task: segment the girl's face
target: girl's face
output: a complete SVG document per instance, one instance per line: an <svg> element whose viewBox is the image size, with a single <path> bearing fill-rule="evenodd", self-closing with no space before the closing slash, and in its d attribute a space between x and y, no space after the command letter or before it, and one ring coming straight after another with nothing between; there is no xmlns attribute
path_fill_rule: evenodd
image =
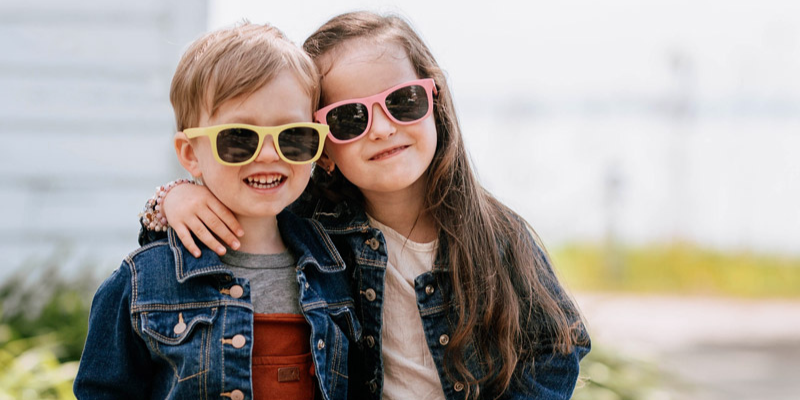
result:
<svg viewBox="0 0 800 400"><path fill-rule="evenodd" d="M325 146L325 151L347 179L359 188L367 199L378 194L405 194L418 195L424 192L425 179L421 179L432 161L437 146L437 136L433 114L420 121L409 125L399 125L389 119L379 104L373 104L372 109L372 122L367 134L352 143L338 144L328 140ZM322 56L320 63L325 73L321 82L324 102L320 107L340 101L374 95L399 84L418 79L410 61L405 52L400 46L388 43L378 43L356 39L345 43L340 48Z"/></svg>

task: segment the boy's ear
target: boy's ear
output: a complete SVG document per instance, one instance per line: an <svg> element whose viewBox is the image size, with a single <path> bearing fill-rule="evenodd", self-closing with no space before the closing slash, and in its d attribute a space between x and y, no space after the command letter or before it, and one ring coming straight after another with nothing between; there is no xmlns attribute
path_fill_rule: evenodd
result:
<svg viewBox="0 0 800 400"><path fill-rule="evenodd" d="M323 152L319 159L315 163L329 174L332 174L335 169L335 163L332 158L328 156L326 151L323 150Z"/></svg>
<svg viewBox="0 0 800 400"><path fill-rule="evenodd" d="M181 165L194 177L198 177L202 175L199 162L192 145L190 141L182 131L177 131L174 136L174 143L176 154Z"/></svg>

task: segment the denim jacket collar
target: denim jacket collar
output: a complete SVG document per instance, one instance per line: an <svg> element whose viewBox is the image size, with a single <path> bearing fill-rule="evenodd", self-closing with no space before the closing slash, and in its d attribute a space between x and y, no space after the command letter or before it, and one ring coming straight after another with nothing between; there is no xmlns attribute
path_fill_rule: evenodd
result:
<svg viewBox="0 0 800 400"><path fill-rule="evenodd" d="M345 235L357 232L367 233L374 228L370 225L369 220L365 211L361 205L345 200L335 204L327 199L320 198L315 205L313 214L308 217L321 224L329 235L335 235L340 234ZM447 260L437 256L434 262L434 269L441 271L448 271ZM439 250L437 250L438 254L447 254L447 242L440 239L438 244Z"/></svg>
<svg viewBox="0 0 800 400"><path fill-rule="evenodd" d="M327 199L320 198L315 205L313 214L309 217L321 223L329 234L346 234L356 232L366 232L371 228L366 213L361 205L345 200L335 204Z"/></svg>
<svg viewBox="0 0 800 400"><path fill-rule="evenodd" d="M312 225L310 228L320 232L324 231L318 222L303 219L284 209L277 217L279 229L284 242L297 259L297 268L302 269L309 264L314 266L320 271L325 273L342 272L345 268L345 264L337 250L326 235L304 235L305 230L293 229L300 224ZM222 263L217 254L201 243L197 244L202 254L201 258L196 258L183 246L174 230L170 228L167 233L168 242L175 258L176 278L181 283L191 278L208 275L223 274L233 277L231 271Z"/></svg>

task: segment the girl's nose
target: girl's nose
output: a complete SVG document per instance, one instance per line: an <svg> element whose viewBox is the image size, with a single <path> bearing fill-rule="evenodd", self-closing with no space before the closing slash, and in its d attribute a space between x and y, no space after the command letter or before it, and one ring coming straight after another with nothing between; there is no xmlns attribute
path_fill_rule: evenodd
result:
<svg viewBox="0 0 800 400"><path fill-rule="evenodd" d="M373 104L372 109L372 118L370 130L368 134L371 140L375 140L384 139L392 135L396 132L396 127L392 120L386 115L382 107L378 104Z"/></svg>

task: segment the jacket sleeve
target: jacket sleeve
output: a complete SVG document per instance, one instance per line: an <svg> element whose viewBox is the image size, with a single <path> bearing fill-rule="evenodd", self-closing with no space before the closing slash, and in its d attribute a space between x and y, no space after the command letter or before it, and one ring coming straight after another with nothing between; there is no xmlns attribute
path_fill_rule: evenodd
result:
<svg viewBox="0 0 800 400"><path fill-rule="evenodd" d="M100 287L94 297L90 312L88 333L73 389L77 399L129 399L148 398L151 388L151 374L152 370L150 353L145 344L135 332L130 311L131 301L131 273L127 263L123 262L121 267L114 272Z"/></svg>
<svg viewBox="0 0 800 400"><path fill-rule="evenodd" d="M140 229L138 237L138 242L140 246L144 246L150 243L167 237L167 233L164 231L152 231L145 228L140 219Z"/></svg>

